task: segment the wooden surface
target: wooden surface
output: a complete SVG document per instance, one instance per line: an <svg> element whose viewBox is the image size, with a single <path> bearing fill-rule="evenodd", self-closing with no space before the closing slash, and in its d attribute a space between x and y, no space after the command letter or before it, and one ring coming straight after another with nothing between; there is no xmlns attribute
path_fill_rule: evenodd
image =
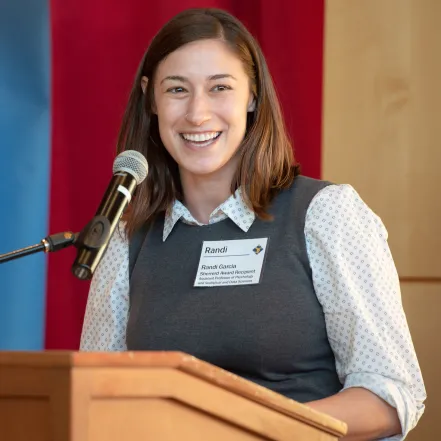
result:
<svg viewBox="0 0 441 441"><path fill-rule="evenodd" d="M441 76L441 0L326 0L324 63L323 148L322 178L339 183L349 183L382 219L389 233L389 243L400 278L404 305L428 393L427 409L416 429L407 437L405 441L430 441L441 438L441 427L438 422L441 411L441 384L438 377L441 365L438 349L441 345L441 321L436 317L441 308L441 235L439 229L441 222L441 200L438 192L441 187L441 88L439 84Z"/></svg>
<svg viewBox="0 0 441 441"><path fill-rule="evenodd" d="M221 420L206 413L202 413L196 409L189 406L183 406L173 400L163 400L153 398L143 403L142 408L131 400L119 400L118 402L106 401L98 405L92 404L90 419L91 423L89 429L90 439L117 440L155 440L160 439L173 440L177 439L188 440L204 440L208 435L211 441L256 441L264 439L268 439L244 430L237 426L226 424ZM137 425L135 421L146 420L146 426ZM110 414L114 416L110 422L106 416ZM128 421L131 428L127 430Z"/></svg>
<svg viewBox="0 0 441 441"><path fill-rule="evenodd" d="M54 440L73 441L102 440L111 441L119 439L124 427L130 427L131 439L170 439L181 433L186 435L182 439L220 440L227 439L291 441L294 433L298 440L335 440L345 432L347 426L336 420L188 355L176 352L71 353L67 352L26 353L0 352L0 409L20 397L27 407L30 402L46 401L46 407L35 408L43 417L38 420L50 433ZM18 425L2 420L12 431ZM48 426L48 419L56 424ZM27 438L10 438L19 441Z"/></svg>
<svg viewBox="0 0 441 441"><path fill-rule="evenodd" d="M339 183L350 183L383 220L389 232L389 241L399 274L402 279L412 277L437 279L441 278L441 235L438 230L441 223L441 204L439 194L441 175L439 171L441 160L441 88L439 84L441 76L441 0L327 0L325 23L323 118L323 149L322 178Z"/></svg>

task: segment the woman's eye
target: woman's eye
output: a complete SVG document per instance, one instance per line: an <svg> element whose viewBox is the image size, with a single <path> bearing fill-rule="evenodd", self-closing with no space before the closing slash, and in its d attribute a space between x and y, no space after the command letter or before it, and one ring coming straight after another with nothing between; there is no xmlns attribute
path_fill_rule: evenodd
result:
<svg viewBox="0 0 441 441"><path fill-rule="evenodd" d="M182 87L173 87L175 88L170 88L166 91L171 93L174 94L180 93L185 91L186 90Z"/></svg>
<svg viewBox="0 0 441 441"><path fill-rule="evenodd" d="M213 91L217 91L221 92L219 91L231 90L231 87L226 85L218 85L212 88Z"/></svg>

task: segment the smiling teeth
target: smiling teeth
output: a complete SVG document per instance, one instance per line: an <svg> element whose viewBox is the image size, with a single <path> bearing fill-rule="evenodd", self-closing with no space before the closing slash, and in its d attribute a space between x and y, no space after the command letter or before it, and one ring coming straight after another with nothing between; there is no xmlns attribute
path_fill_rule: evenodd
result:
<svg viewBox="0 0 441 441"><path fill-rule="evenodd" d="M194 142L202 142L210 140L215 138L221 133L219 132L210 132L212 133L194 134L182 134L183 138L186 140Z"/></svg>

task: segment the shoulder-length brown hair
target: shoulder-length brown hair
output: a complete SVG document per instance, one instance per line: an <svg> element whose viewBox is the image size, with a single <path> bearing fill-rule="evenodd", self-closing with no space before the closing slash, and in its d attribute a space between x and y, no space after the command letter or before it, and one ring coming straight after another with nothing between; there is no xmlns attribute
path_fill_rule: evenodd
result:
<svg viewBox="0 0 441 441"><path fill-rule="evenodd" d="M168 208L177 199L183 198L178 167L164 146L159 135L157 116L153 112L154 101L153 86L155 72L160 62L169 54L188 43L204 39L218 39L224 41L237 55L244 65L256 102L255 111L248 114L246 134L237 153L240 157L239 165L231 185L232 194L240 185L243 189L248 204L260 218L269 219L267 211L269 204L277 192L290 186L298 172L291 143L287 134L275 88L263 54L255 39L240 21L225 11L209 8L185 10L169 21L153 39L140 64L123 119L117 146L118 153L128 149L137 150L146 156L149 166L149 172L145 181L138 186L132 205L126 215L126 231L129 237L143 224ZM145 93L141 90L141 82L143 75L149 79Z"/></svg>

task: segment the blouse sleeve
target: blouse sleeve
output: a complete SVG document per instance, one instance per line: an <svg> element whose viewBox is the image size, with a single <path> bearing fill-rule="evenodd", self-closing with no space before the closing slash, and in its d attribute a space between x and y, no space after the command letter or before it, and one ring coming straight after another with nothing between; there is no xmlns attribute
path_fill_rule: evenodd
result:
<svg viewBox="0 0 441 441"><path fill-rule="evenodd" d="M121 224L111 238L108 247L93 276L89 292L83 325L80 346L81 351L126 351L126 329L129 306L129 279L128 270L129 262L128 243Z"/></svg>
<svg viewBox="0 0 441 441"><path fill-rule="evenodd" d="M369 390L397 409L403 434L387 439L396 441L404 439L407 434L416 424L423 413L426 391L403 309L398 275L387 242L388 233L379 217L373 213L350 185L331 185L320 191L312 201L308 209L305 225L306 245L312 271L314 287L319 301L323 307L329 341L335 355L337 372L344 388L361 387Z"/></svg>

